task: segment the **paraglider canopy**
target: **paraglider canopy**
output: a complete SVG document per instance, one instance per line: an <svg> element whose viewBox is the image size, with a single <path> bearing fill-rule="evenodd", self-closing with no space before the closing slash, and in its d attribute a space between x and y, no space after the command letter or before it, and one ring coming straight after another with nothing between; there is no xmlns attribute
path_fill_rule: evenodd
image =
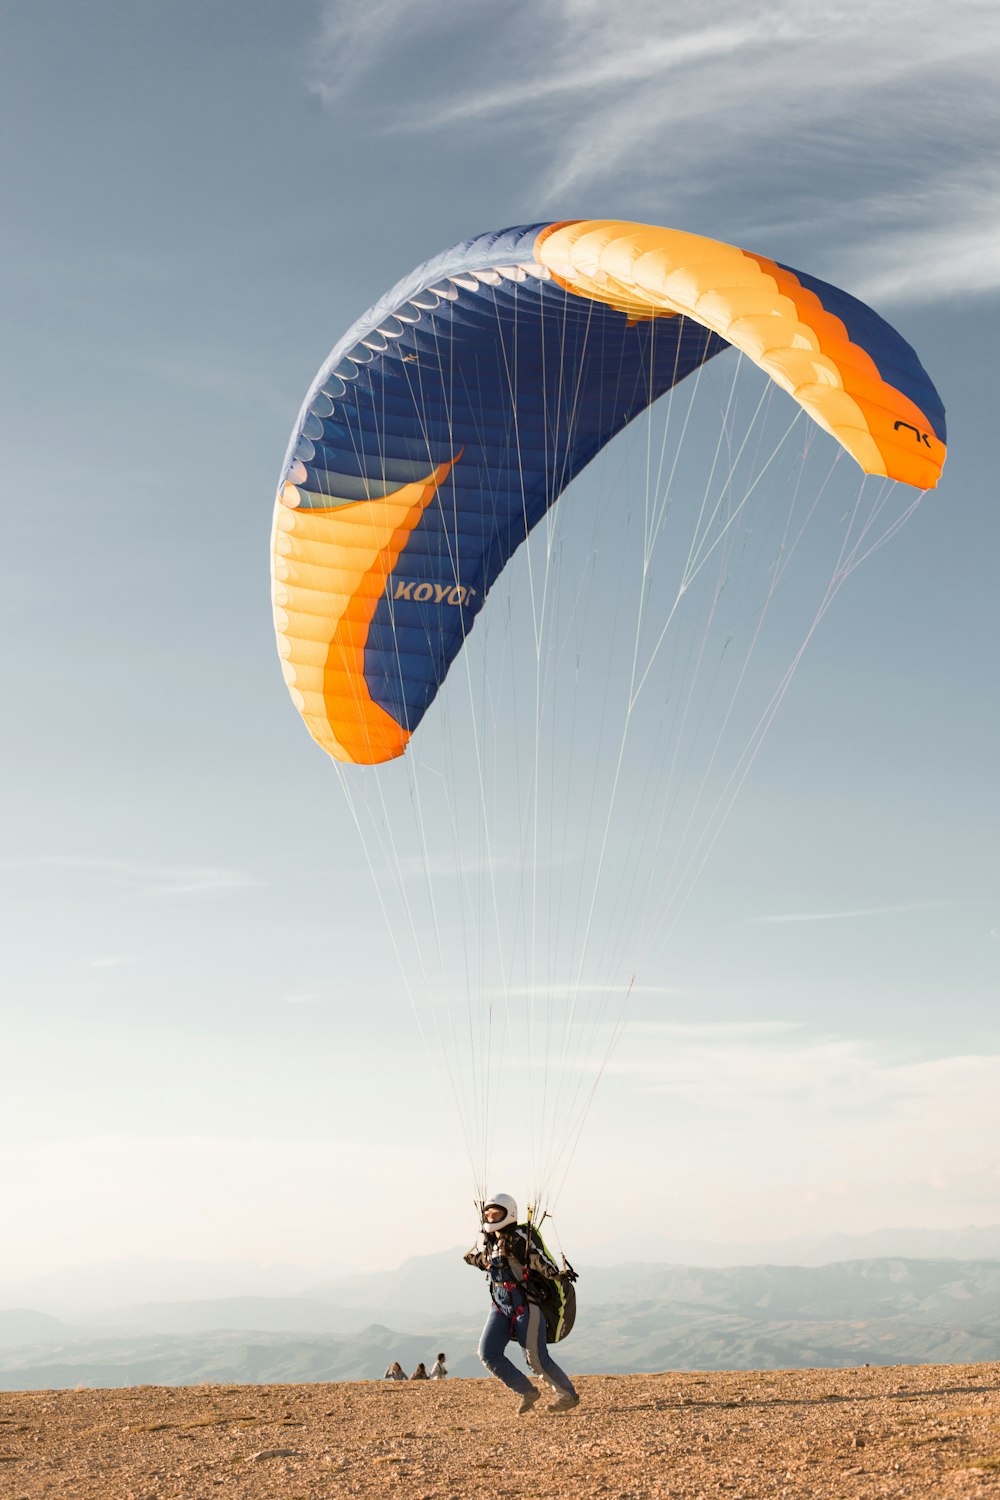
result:
<svg viewBox="0 0 1000 1500"><path fill-rule="evenodd" d="M312 383L291 437L275 502L272 552L274 619L285 681L310 733L332 759L360 837L337 896L365 860L418 1027L435 1032L473 1168L477 1204L485 1200L493 1138L503 1135L506 1170L527 1186L537 1225L558 1194L633 990L669 991L659 963L810 640L848 576L898 530L939 477L946 450L943 406L911 346L876 313L840 289L764 256L677 230L611 221L536 224L477 236L419 266L347 330ZM509 1162L515 1138L531 1161ZM296 802L296 827L311 814Z"/></svg>
<svg viewBox="0 0 1000 1500"><path fill-rule="evenodd" d="M730 345L748 355L867 471L923 489L936 485L946 453L942 403L910 346L880 316L841 290L754 253L680 231L612 221L537 224L478 236L420 266L357 322L332 351L308 394L286 456L275 509L272 556L275 625L286 682L311 734L330 755L347 762L374 763L401 755L461 649L498 574L575 475L628 423L666 391Z"/></svg>

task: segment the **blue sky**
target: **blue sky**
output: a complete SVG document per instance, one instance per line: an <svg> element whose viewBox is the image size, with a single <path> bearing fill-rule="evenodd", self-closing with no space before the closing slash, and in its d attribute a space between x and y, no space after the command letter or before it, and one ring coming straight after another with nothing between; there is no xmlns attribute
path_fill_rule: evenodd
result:
<svg viewBox="0 0 1000 1500"><path fill-rule="evenodd" d="M406 1248L432 1250L467 1236L470 1189L447 1098L419 1042L337 780L290 708L274 655L266 570L271 501L288 432L311 376L341 332L399 276L447 245L482 229L535 220L608 216L670 224L747 246L868 297L917 348L949 408L950 455L944 481L890 546L858 572L817 636L718 846L608 1068L560 1208L565 1240L592 1252L615 1236L594 1220L595 1203L652 1255L674 1235L746 1239L913 1222L944 1227L999 1218L998 902L996 499L992 362L1000 307L999 22L993 4L742 8L731 4L506 6L374 3L51 3L12 11L3 20L6 537L2 568L6 691L2 859L5 1075L0 1130L15 1224L0 1251L0 1276L127 1253L321 1260L348 1204L360 1263L396 1262L400 1205L418 1185L427 1209Z"/></svg>

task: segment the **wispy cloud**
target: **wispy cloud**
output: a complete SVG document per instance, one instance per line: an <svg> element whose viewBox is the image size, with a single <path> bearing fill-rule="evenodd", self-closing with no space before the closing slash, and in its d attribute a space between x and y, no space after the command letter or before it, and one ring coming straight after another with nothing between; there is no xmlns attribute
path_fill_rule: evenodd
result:
<svg viewBox="0 0 1000 1500"><path fill-rule="evenodd" d="M871 1073L879 1066L876 1048L852 1038L813 1035L781 1025L712 1029L656 1039L652 1037L632 1038L629 1033L607 1069L639 1087L668 1094L700 1109L752 1112L759 1118L787 1111L789 1104L809 1097L811 1112L848 1108L870 1084Z"/></svg>
<svg viewBox="0 0 1000 1500"><path fill-rule="evenodd" d="M797 912L756 916L746 919L745 925L772 925L833 922L872 918L882 916L894 916L925 912L954 910L963 903L948 899L933 899L864 907L808 912Z"/></svg>
<svg viewBox="0 0 1000 1500"><path fill-rule="evenodd" d="M826 1117L859 1126L875 1117L885 1121L925 1119L930 1110L945 1133L965 1132L971 1119L994 1140L1000 1127L1000 1055L940 1056L913 1059L903 1047L859 1038L817 1034L803 1028L780 1025L659 1038L629 1029L607 1069L633 1087L666 1094L701 1111L739 1116L762 1131L778 1116L800 1117L800 1123Z"/></svg>
<svg viewBox="0 0 1000 1500"><path fill-rule="evenodd" d="M744 24L707 27L664 39L649 38L644 47L627 28L625 45L602 46L603 25L583 37L584 44L576 49L575 63L542 72L493 88L438 102L432 113L410 117L428 129L493 116L522 107L559 107L562 101L580 99L599 103L603 97L629 87L655 81L661 83L673 70L726 57L754 41L753 27Z"/></svg>
<svg viewBox="0 0 1000 1500"><path fill-rule="evenodd" d="M520 871L524 863L516 853L496 851L488 858L485 851L480 855L466 851L446 852L436 849L424 855L399 855L386 865L384 876L390 879L407 881L414 880L465 879L479 876L489 871L496 875Z"/></svg>
<svg viewBox="0 0 1000 1500"><path fill-rule="evenodd" d="M801 1030L801 1022L766 1020L755 1021L739 1020L738 1021L698 1022L647 1021L631 1023L628 1029L629 1034L641 1043L663 1044L678 1041L704 1041L713 1044L738 1040L769 1041L794 1034Z"/></svg>
<svg viewBox="0 0 1000 1500"><path fill-rule="evenodd" d="M334 102L372 68L379 66L381 55L413 14L412 0L368 0L363 6L341 0L327 0L322 8L319 34L311 50L308 78L311 89L329 104ZM425 14L433 13L434 5L424 7Z"/></svg>
<svg viewBox="0 0 1000 1500"><path fill-rule="evenodd" d="M768 1234L778 1222L840 1230L898 1223L955 1225L995 1220L1000 1178L993 1146L1000 1131L1000 1056L957 1054L910 1060L885 1043L801 1034L751 1045L739 1042L705 1047L625 1050L610 1065L635 1110L647 1094L646 1118L661 1121L661 1138L670 1139L672 1123L682 1124L685 1150L672 1165L665 1164L663 1182L676 1220L709 1224L712 1211L705 1208L705 1174L712 1183L712 1200L724 1204L718 1230L731 1237L734 1225L756 1224ZM628 1192L629 1165L615 1164L614 1192ZM640 1195L649 1183L641 1169L631 1174L634 1191Z"/></svg>
<svg viewBox="0 0 1000 1500"><path fill-rule="evenodd" d="M667 986L633 984L617 982L604 985L597 983L576 983L570 980L564 980L530 985L511 986L507 992L512 999L571 1000L580 996L614 996L641 995L679 998L688 992Z"/></svg>
<svg viewBox="0 0 1000 1500"><path fill-rule="evenodd" d="M37 856L24 863L32 866L104 880L137 892L168 896L192 896L221 894L259 887L262 881L248 872L220 866L162 864L112 857L63 854Z"/></svg>
<svg viewBox="0 0 1000 1500"><path fill-rule="evenodd" d="M996 84L1000 14L992 0L960 0L952 7L898 0L877 6L846 0L821 8L780 0L745 14L729 0L680 0L667 11L655 0L609 8L584 0L560 0L545 9L513 2L491 44L487 12L480 17L481 48L465 50L461 72L449 66L454 37L475 22L475 10L444 0L416 9L399 0L349 8L337 0L327 6L312 65L311 84L331 109L371 110L374 128L424 141L436 154L480 156L498 131L508 155L534 176L534 195L556 213L624 203L640 213L735 238L760 250L807 249L820 256L819 274L856 264L867 294L889 299L965 295L1000 285L1000 204L995 153L1000 117ZM420 56L420 86L414 86L413 57Z"/></svg>
<svg viewBox="0 0 1000 1500"><path fill-rule="evenodd" d="M382 855L378 862L378 880L393 883L424 882L433 885L441 880L475 881L487 874L502 882L503 877L515 876L520 880L526 867L539 874L561 868L571 862L572 854L563 852L549 853L530 862L525 853L508 849L479 850L442 848L439 844L423 853L402 853L397 849L388 847L380 828L378 834L383 844ZM419 836L415 830L413 843L419 842Z"/></svg>

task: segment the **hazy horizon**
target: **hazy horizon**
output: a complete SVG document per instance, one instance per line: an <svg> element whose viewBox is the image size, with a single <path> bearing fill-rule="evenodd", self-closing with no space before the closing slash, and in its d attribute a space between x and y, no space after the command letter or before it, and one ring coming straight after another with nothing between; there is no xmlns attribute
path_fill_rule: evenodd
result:
<svg viewBox="0 0 1000 1500"><path fill-rule="evenodd" d="M466 1247L458 1243L377 1266L315 1259L266 1263L252 1259L202 1261L192 1257L156 1257L137 1255L106 1261L68 1264L31 1276L0 1281L0 1311L10 1293L40 1292L41 1311L59 1309L62 1316L104 1307L236 1298L302 1298L339 1284L375 1283L412 1264L427 1261L438 1273L456 1268L462 1281L461 1255ZM967 1225L958 1230L936 1231L912 1227L884 1227L856 1235L833 1234L773 1241L735 1242L672 1239L656 1243L636 1243L625 1237L603 1245L571 1247L577 1267L598 1271L628 1264L723 1269L760 1265L795 1268L827 1266L842 1261L893 1259L977 1261L1000 1261L1000 1225Z"/></svg>

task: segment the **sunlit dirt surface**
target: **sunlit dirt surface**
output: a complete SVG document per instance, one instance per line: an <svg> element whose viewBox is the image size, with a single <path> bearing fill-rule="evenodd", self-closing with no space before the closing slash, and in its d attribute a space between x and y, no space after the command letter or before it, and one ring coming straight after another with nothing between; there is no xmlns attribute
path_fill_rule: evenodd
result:
<svg viewBox="0 0 1000 1500"><path fill-rule="evenodd" d="M6 1500L194 1500L229 1495L252 1500L314 1500L398 1496L413 1500L656 1500L660 1497L831 1497L1000 1497L1000 1364L959 1366L865 1368L850 1370L579 1377L582 1405L568 1414L548 1414L544 1401L518 1419L515 1399L493 1380L453 1380L438 1384L347 1383L323 1385L155 1388L0 1393L0 1492Z"/></svg>

